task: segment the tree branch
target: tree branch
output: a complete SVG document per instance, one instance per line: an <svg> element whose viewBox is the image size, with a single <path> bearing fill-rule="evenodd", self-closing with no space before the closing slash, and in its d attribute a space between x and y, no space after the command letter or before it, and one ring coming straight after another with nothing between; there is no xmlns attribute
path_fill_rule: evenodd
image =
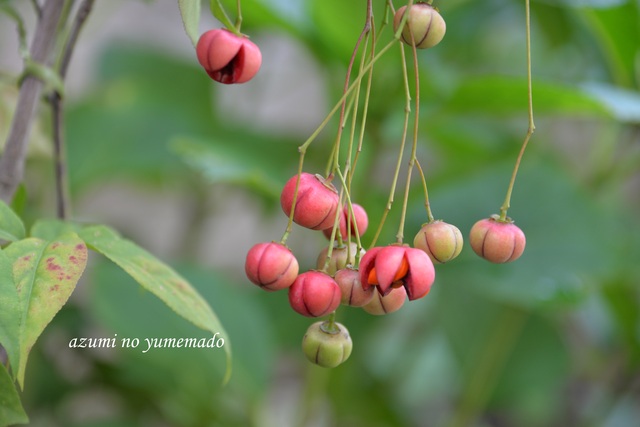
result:
<svg viewBox="0 0 640 427"><path fill-rule="evenodd" d="M10 203L17 188L23 177L27 143L32 120L34 116L42 90L43 82L33 76L27 75L23 80L16 109L7 141L0 162L0 198L7 203ZM38 23L30 52L32 60L39 63L46 63L54 46L56 31L64 4L64 0L47 0L42 10L42 17Z"/></svg>
<svg viewBox="0 0 640 427"><path fill-rule="evenodd" d="M57 214L58 218L67 220L70 215L70 201L67 174L66 159L66 150L63 133L64 108L61 95L58 91L54 91L49 99L52 107L54 154L57 209ZM61 79L64 81L72 54L80 32L94 4L94 0L84 0L80 6L76 14L67 43L65 45L58 71Z"/></svg>

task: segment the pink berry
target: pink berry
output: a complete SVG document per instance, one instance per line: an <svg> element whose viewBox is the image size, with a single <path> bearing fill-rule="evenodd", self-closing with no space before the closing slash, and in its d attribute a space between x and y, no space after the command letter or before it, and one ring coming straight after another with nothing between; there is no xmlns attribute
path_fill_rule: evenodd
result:
<svg viewBox="0 0 640 427"><path fill-rule="evenodd" d="M216 29L205 32L200 38L196 47L196 52L198 60L208 74L214 80L226 84L243 83L252 79L258 71L261 65L262 59L261 53L258 47L246 37L240 37L225 29Z"/></svg>
<svg viewBox="0 0 640 427"><path fill-rule="evenodd" d="M318 317L326 315L334 311L340 304L341 295L340 289L335 280L325 273L317 271L309 271L299 275L289 289L289 302L293 309L300 314L309 317Z"/></svg>
<svg viewBox="0 0 640 427"><path fill-rule="evenodd" d="M463 238L459 229L455 226L439 220L424 224L414 239L413 246L424 251L431 259L435 263L444 263L453 259L459 255L462 249L463 243Z"/></svg>
<svg viewBox="0 0 640 427"><path fill-rule="evenodd" d="M526 243L526 239L524 234L511 220L499 221L497 214L489 218L481 220L475 223L470 232L469 242L475 253L481 257L493 263L504 263L513 261L519 258L523 253Z"/></svg>
<svg viewBox="0 0 640 427"><path fill-rule="evenodd" d="M363 289L360 279L359 271L348 267L337 271L334 278L341 290L341 303L344 305L359 307L363 306L369 303L375 295L374 287L370 287L366 290Z"/></svg>
<svg viewBox="0 0 640 427"><path fill-rule="evenodd" d="M333 185L327 182L319 175L314 175L307 173L300 174L300 180L293 220L298 224L304 227L316 230L323 230L332 226L334 221L339 202L338 192ZM284 186L281 196L281 206L286 216L290 215L293 204L298 175L294 175Z"/></svg>
<svg viewBox="0 0 640 427"><path fill-rule="evenodd" d="M375 286L381 295L385 296L397 287L404 287L409 300L419 299L427 295L435 279L435 271L432 261L424 251L406 246L396 244L383 247L375 247L369 250L363 257L360 264L360 279L364 289Z"/></svg>
<svg viewBox="0 0 640 427"><path fill-rule="evenodd" d="M365 209L360 204L352 204L354 216L351 216L351 227L350 225L351 236L356 236L356 227L360 236L364 235L368 227L368 216ZM348 205L345 205L339 219L339 228L342 238L346 240L348 237L348 227L349 209ZM331 238L332 227L329 228L322 231L326 238Z"/></svg>
<svg viewBox="0 0 640 427"><path fill-rule="evenodd" d="M375 292L371 301L362 307L367 313L375 315L385 315L399 310L405 303L407 296L405 288L401 287L392 289L385 297L378 292Z"/></svg>
<svg viewBox="0 0 640 427"><path fill-rule="evenodd" d="M271 242L269 243L259 243L253 246L249 251L246 258L245 267L246 274L250 281L264 289L270 291L274 291L286 288L292 285L298 275L299 267L297 260L291 251L285 246L279 243Z"/></svg>

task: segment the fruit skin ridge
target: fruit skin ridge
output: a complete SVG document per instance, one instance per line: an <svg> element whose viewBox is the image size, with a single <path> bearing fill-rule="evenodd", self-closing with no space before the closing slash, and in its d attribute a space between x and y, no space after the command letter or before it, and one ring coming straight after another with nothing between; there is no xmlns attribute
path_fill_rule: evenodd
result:
<svg viewBox="0 0 640 427"><path fill-rule="evenodd" d="M435 46L440 43L446 33L446 24L444 20L437 10L429 4L425 3L416 3L411 6L405 25L401 32L401 38L403 42L410 46L412 45L412 33L416 48L425 49ZM407 6L403 6L397 10L394 16L394 31L397 31L401 22Z"/></svg>
<svg viewBox="0 0 640 427"><path fill-rule="evenodd" d="M321 176L303 172L300 176L300 181L294 214L293 221L302 226L308 228L315 230L324 230L333 226L337 209L339 204L339 198L337 190L330 184L325 182ZM291 213L298 175L295 175L287 181L282 191L280 200L283 211L288 217Z"/></svg>
<svg viewBox="0 0 640 427"><path fill-rule="evenodd" d="M270 291L274 291L287 288L292 285L298 275L299 269L299 265L297 260L291 251L285 246L279 243L270 242L268 243L259 243L255 245L248 251L245 262L245 273L250 281L263 289Z"/></svg>
<svg viewBox="0 0 640 427"><path fill-rule="evenodd" d="M349 357L352 351L353 344L349 332L345 326L336 322L333 323L334 332L325 332L322 328L326 326L327 322L318 321L310 326L304 336L302 342L302 348L305 355L309 361L319 366L329 368L333 368L345 362Z"/></svg>
<svg viewBox="0 0 640 427"><path fill-rule="evenodd" d="M240 37L225 29L214 29L206 32L200 37L196 46L196 52L198 60L210 77L214 80L224 84L237 84L244 83L252 79L259 71L262 61L262 56L259 48L246 37Z"/></svg>
<svg viewBox="0 0 640 427"><path fill-rule="evenodd" d="M509 220L505 221L500 221L494 216L480 220L474 224L470 232L469 241L472 248L477 255L493 263L505 263L514 261L520 257L523 253L526 245L526 238L522 230Z"/></svg>
<svg viewBox="0 0 640 427"><path fill-rule="evenodd" d="M312 270L299 275L289 289L288 295L290 304L293 309L300 314L307 317L319 317L327 315L336 310L340 304L341 296L340 288L333 278L323 272Z"/></svg>

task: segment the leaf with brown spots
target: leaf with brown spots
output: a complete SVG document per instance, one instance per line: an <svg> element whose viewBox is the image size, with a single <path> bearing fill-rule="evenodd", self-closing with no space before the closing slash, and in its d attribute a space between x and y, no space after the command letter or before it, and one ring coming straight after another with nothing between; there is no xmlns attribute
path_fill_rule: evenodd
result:
<svg viewBox="0 0 640 427"><path fill-rule="evenodd" d="M218 318L204 298L187 281L171 268L134 243L121 237L113 230L105 226L92 226L84 229L80 232L80 236L90 248L102 254L121 268L142 286L162 300L168 306L178 314L202 329L214 333L220 333L225 339L224 349L227 357L227 367L224 382L229 379L231 372L231 349L229 339Z"/></svg>
<svg viewBox="0 0 640 427"><path fill-rule="evenodd" d="M13 210L4 202L0 200L0 240L15 241L25 238L25 228L23 222Z"/></svg>
<svg viewBox="0 0 640 427"><path fill-rule="evenodd" d="M13 276L22 310L22 316L19 330L20 344L17 371L17 379L22 388L28 355L39 336L57 313L68 300L84 270L87 260L87 246L75 233L69 233L50 241L34 238L23 239L10 245L4 252L10 258L13 266Z"/></svg>

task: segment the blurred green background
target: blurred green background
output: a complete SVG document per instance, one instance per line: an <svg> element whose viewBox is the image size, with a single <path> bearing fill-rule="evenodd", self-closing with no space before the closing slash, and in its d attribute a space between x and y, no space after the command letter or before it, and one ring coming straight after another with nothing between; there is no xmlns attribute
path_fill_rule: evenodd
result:
<svg viewBox="0 0 640 427"><path fill-rule="evenodd" d="M79 221L107 223L171 264L195 285L220 317L234 350L233 376L226 388L219 385L225 366L223 352L207 350L84 350L67 348L71 337L187 337L201 334L95 253L74 296L41 337L31 356L23 399L33 426L95 427L324 426L348 427L575 426L630 427L640 425L640 10L636 0L548 0L532 2L534 109L537 127L518 176L509 213L528 237L523 258L509 265L492 265L474 255L468 245L457 260L439 267L432 293L391 315L376 318L354 308L340 308L337 319L349 328L355 346L350 360L333 371L309 365L299 347L303 333L312 322L289 309L286 292L266 293L247 282L243 269L245 252L256 242L279 240L287 222L277 203L281 186L297 171L298 147L318 125L341 94L346 65L365 18L365 0L243 0L244 30L263 51L263 68L247 85L232 87L213 83L198 65L192 45L183 30L176 1L97 1L69 70L66 131L74 216ZM447 35L438 47L420 53L421 109L419 158L426 171L434 215L458 226L465 236L474 222L498 211L527 125L524 0L444 0L436 3L447 23ZM363 241L368 245L385 206L402 127L404 103L400 57L397 48L375 66L365 146L351 196L368 210L371 226ZM39 146L29 160L24 215L30 220L53 215L52 167L47 153L47 116L43 113ZM289 242L303 269L312 268L326 241L320 234L296 227ZM305 171L322 173L337 126L334 119L308 152ZM405 234L409 242L426 218L419 181L412 189ZM18 60L11 22L0 16L3 66ZM393 242L401 205L396 201L378 244ZM203 6L202 31L219 26ZM376 24L381 22L384 1L375 0ZM3 108L11 108L10 89L4 87Z"/></svg>

